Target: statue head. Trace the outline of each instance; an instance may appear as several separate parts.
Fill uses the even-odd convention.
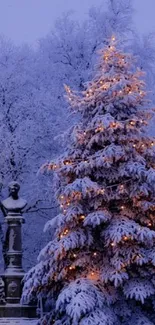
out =
[[[13,181],[9,183],[9,196],[11,196],[15,199],[18,199],[18,193],[20,189],[20,186],[18,182],[14,181]]]

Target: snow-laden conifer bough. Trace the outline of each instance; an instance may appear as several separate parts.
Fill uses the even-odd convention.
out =
[[[155,325],[155,175],[155,139],[148,136],[145,130],[148,123],[154,114],[146,99],[145,86],[141,71],[134,68],[135,64],[134,58],[118,49],[116,40],[113,36],[108,46],[100,51],[100,59],[94,79],[85,85],[85,90],[80,93],[73,91],[66,85],[67,97],[72,110],[81,114],[81,122],[74,127],[71,140],[70,146],[64,156],[49,164],[48,168],[54,171],[57,185],[56,195],[60,205],[61,213],[46,224],[45,231],[55,228],[55,235],[39,255],[38,264],[26,274],[22,301],[29,301],[34,297],[43,298],[48,306],[49,313],[40,320],[38,324],[71,325]]]

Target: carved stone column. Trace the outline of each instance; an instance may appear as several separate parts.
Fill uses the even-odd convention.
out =
[[[18,213],[9,212],[6,218],[6,221],[8,225],[8,249],[6,253],[7,264],[6,267],[4,274],[6,287],[6,302],[9,303],[18,303],[20,302],[21,292],[21,281],[24,275],[24,272],[22,268],[22,250],[21,229],[22,223],[24,222],[24,218],[22,218],[21,213],[16,214]]]

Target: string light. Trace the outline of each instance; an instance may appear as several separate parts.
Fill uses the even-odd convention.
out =
[[[80,220],[84,220],[85,218],[84,214],[83,216],[82,214],[80,217]]]
[[[66,231],[65,229],[62,235],[63,236],[67,235],[69,231],[67,228]]]
[[[97,253],[95,252],[94,251],[93,256],[97,256]]]
[[[151,221],[150,223],[149,221],[148,226],[150,226],[151,228],[152,224]]]
[[[104,131],[104,128],[102,127],[98,127],[95,131],[95,133]]]
[[[78,256],[74,253],[73,256],[75,258]]]
[[[116,40],[115,36],[112,36],[111,40],[114,41]]]
[[[112,244],[111,242],[111,246],[114,247],[115,245],[114,241]]]
[[[55,163],[53,166],[53,169],[56,169],[57,167],[57,165]]]
[[[64,161],[65,166],[66,165],[68,165],[72,162],[68,161]]]

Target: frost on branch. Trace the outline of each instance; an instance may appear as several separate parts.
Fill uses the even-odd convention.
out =
[[[114,324],[115,318],[114,314],[110,310],[109,308],[104,306],[104,297],[101,293],[92,282],[85,279],[79,279],[70,283],[60,294],[57,300],[56,309],[61,313],[67,314],[70,318],[73,324],[101,324],[110,325]]]
[[[124,287],[123,291],[124,291],[125,296],[128,298],[133,299],[133,298],[140,301],[144,304],[145,299],[150,296],[154,294],[155,294],[155,287],[150,282],[150,281],[145,280],[141,280],[137,278],[138,279],[129,280]]]

